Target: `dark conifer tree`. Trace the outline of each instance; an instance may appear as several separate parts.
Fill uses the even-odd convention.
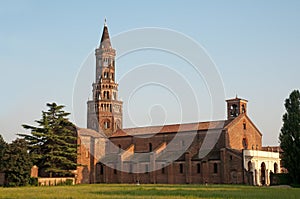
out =
[[[0,171],[1,173],[4,169],[3,164],[3,158],[5,150],[7,146],[7,144],[4,140],[1,134],[0,135]]]
[[[27,135],[21,134],[27,141],[29,145],[29,151],[33,158],[34,162],[39,168],[39,176],[48,176],[52,177],[59,176],[68,176],[72,175],[72,170],[75,170],[77,165],[77,134],[76,127],[71,123],[67,117],[70,114],[63,110],[64,106],[53,103],[48,103],[48,111],[42,112],[42,118],[36,122],[38,123],[38,127],[27,125],[22,125],[26,129],[31,129],[31,135]]]

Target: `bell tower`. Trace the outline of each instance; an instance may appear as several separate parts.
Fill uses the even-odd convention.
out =
[[[233,119],[240,115],[241,114],[247,114],[247,103],[248,101],[244,99],[238,98],[236,95],[236,98],[232,99],[230,99],[226,100],[227,104],[227,119]]]
[[[122,101],[118,101],[118,85],[115,81],[115,62],[116,50],[112,48],[111,44],[107,25],[105,20],[103,31],[99,47],[95,49],[96,64],[95,81],[92,86],[93,88],[93,99],[88,101],[87,104],[88,108],[87,113],[87,128],[102,132],[109,136],[118,129],[122,128]]]

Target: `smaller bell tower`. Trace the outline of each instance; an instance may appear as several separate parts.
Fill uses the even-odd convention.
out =
[[[227,104],[227,119],[233,119],[240,115],[241,114],[247,114],[247,103],[248,101],[244,99],[238,98],[236,95],[236,98],[232,99],[230,99],[226,100]]]

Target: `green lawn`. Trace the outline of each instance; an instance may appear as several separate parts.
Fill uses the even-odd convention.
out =
[[[287,199],[296,198],[300,198],[300,189],[298,188],[261,187],[230,185],[169,185],[143,185],[121,184],[95,184],[91,185],[62,186],[50,187],[32,187],[10,188],[0,188],[0,198],[61,198],[122,198],[163,198],[167,199],[170,198],[249,198],[253,199],[260,198],[289,198]]]

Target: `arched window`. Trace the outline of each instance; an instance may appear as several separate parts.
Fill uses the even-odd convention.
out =
[[[149,143],[149,152],[152,152],[152,143]]]
[[[162,168],[161,171],[163,175],[165,172],[165,166],[166,165],[162,164]]]
[[[183,173],[183,164],[180,164],[179,167],[179,172],[182,173]]]
[[[118,146],[119,153],[120,153],[122,149],[120,143]]]
[[[201,171],[201,164],[199,162],[197,165],[197,173],[200,173]]]
[[[218,167],[217,163],[214,163],[214,173],[218,173]]]
[[[278,173],[278,167],[277,163],[274,163],[274,172],[275,174]]]
[[[120,120],[117,120],[115,123],[115,128],[116,130],[121,128],[120,122],[121,124]]]
[[[245,105],[243,103],[242,108],[242,113],[246,113]]]
[[[248,147],[247,139],[245,138],[243,138],[242,143],[243,149],[247,149]]]
[[[110,122],[108,121],[104,121],[104,127],[105,129],[109,129],[110,127]]]
[[[252,169],[252,165],[251,161],[248,161],[248,171],[250,172]]]
[[[260,177],[262,186],[263,185],[267,184],[266,183],[266,166],[264,162],[262,162],[261,167],[261,171],[260,169],[261,173],[260,171],[261,175],[260,173],[261,176]]]
[[[109,92],[108,91],[104,91],[104,99],[109,99]]]
[[[104,168],[103,164],[100,164],[100,174],[103,175],[104,173]]]
[[[230,115],[234,117],[238,116],[238,113],[237,106],[238,105],[234,104],[232,106],[231,104],[230,111]]]
[[[246,122],[243,122],[243,128],[245,131],[247,127],[246,126]]]
[[[104,58],[104,60],[103,65],[106,66],[108,65],[108,58]]]
[[[117,174],[117,168],[116,170],[117,166],[115,164],[113,172],[115,174]]]
[[[107,78],[108,77],[108,73],[106,72],[104,72],[104,78]]]

